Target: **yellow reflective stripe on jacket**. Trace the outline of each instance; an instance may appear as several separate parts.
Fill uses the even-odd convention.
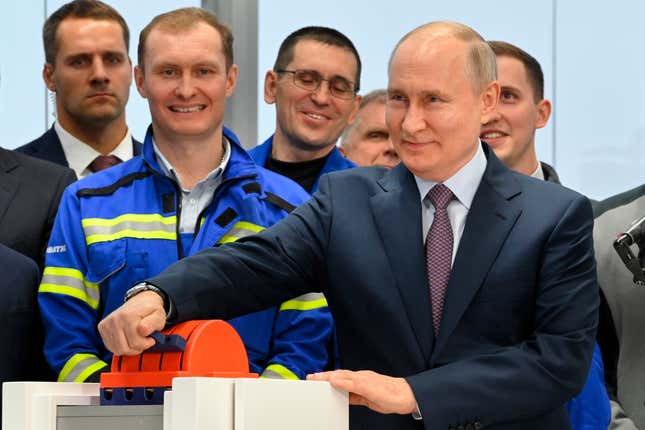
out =
[[[234,224],[232,228],[225,233],[217,242],[219,244],[234,242],[243,237],[249,236],[257,233],[263,230],[265,227],[260,226],[249,222],[239,221]]]
[[[276,379],[282,379],[299,380],[298,376],[290,370],[284,366],[279,364],[271,364],[262,372],[261,378]]]
[[[125,214],[111,219],[95,218],[82,219],[82,224],[86,239],[87,246],[99,242],[105,242],[127,237],[145,239],[158,239],[177,240],[176,227],[177,218],[174,216],[164,217],[159,214]]]
[[[291,310],[305,311],[324,307],[328,305],[326,299],[322,293],[307,293],[296,298],[282,303],[278,311]]]
[[[43,276],[38,292],[41,293],[50,293],[66,295],[74,297],[86,303],[94,309],[98,309],[100,298],[100,292],[98,284],[92,283],[85,280],[82,273],[78,270],[69,268],[57,267],[46,267],[44,271]]]
[[[83,382],[92,374],[98,370],[107,366],[107,364],[94,355],[86,353],[80,353],[72,356],[65,364],[58,377],[58,382]]]

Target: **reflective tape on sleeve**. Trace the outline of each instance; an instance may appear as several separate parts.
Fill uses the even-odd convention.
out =
[[[262,372],[261,378],[274,379],[282,379],[299,380],[298,376],[286,367],[282,365],[278,364],[271,364]]]
[[[97,371],[107,366],[107,364],[94,355],[86,353],[80,353],[72,356],[65,364],[58,377],[58,382],[83,382],[91,375]]]
[[[243,237],[249,236],[257,233],[263,230],[265,227],[248,222],[243,221],[239,221],[234,224],[232,228],[225,233],[217,242],[219,244],[234,242],[238,240]]]
[[[159,214],[125,214],[111,219],[97,218],[89,218],[81,220],[86,239],[87,246],[99,242],[105,242],[127,237],[132,238],[177,240],[176,225],[177,220],[176,216],[165,217]]]
[[[322,293],[308,293],[282,303],[278,311],[292,310],[305,311],[325,307],[328,305],[326,299]]]
[[[78,270],[69,268],[57,267],[46,267],[44,271],[43,276],[38,292],[41,293],[47,293],[60,294],[74,297],[86,303],[95,310],[99,308],[100,294],[100,290],[98,284],[92,283],[85,280],[82,273]]]

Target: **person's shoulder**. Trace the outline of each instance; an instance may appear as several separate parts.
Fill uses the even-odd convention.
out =
[[[582,194],[561,184],[553,182],[542,180],[513,171],[511,173],[516,181],[521,185],[523,193],[527,194],[530,198],[541,199],[549,199],[545,201],[568,201],[582,199],[588,201],[588,198]],[[536,200],[536,203],[542,203],[546,200]]]
[[[645,212],[645,184],[607,198],[597,203],[594,208],[594,215],[596,218],[600,217],[609,212],[622,211],[624,207],[633,206],[637,206]]]
[[[399,179],[393,171],[380,166],[367,166],[335,171],[325,174],[322,179],[326,177],[330,187],[335,188],[339,187],[345,191],[370,190],[379,190],[383,187],[380,185],[383,181],[387,182],[389,177],[391,181],[398,183]]]
[[[307,191],[294,181],[284,176],[260,166],[256,166],[261,183],[265,192],[271,193],[280,197],[286,200],[293,205],[297,205],[309,199],[310,195]]]
[[[58,182],[60,178],[65,178],[68,184],[77,179],[72,169],[60,165],[40,158],[33,157],[24,153],[18,152],[15,150],[11,151],[2,149],[2,156],[13,161],[22,166],[29,175],[37,179],[38,182],[45,185]]]
[[[15,149],[17,152],[26,153],[32,152],[39,145],[46,141],[50,133],[50,129],[44,132],[44,133],[30,141],[20,146]]]
[[[136,156],[131,159],[110,168],[90,175],[77,181],[69,187],[71,192],[75,193],[82,190],[87,190],[114,189],[114,191],[134,179],[138,178],[142,178],[147,175],[143,160],[141,156]]]

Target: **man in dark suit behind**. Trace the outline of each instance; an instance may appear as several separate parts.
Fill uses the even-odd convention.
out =
[[[44,264],[44,256],[49,237],[57,211],[59,202],[64,189],[77,179],[73,171],[52,163],[0,148],[0,243],[5,245],[31,258],[42,268]]]
[[[129,30],[122,16],[110,6],[97,0],[75,0],[62,6],[47,19],[43,28],[43,39],[46,61],[43,71],[43,78],[48,89],[55,95],[56,107],[56,123],[41,136],[16,150],[31,156],[47,160],[73,169],[79,178],[140,154],[142,145],[132,138],[125,119],[125,106],[129,97],[129,90],[132,78],[132,66],[128,54]]]
[[[55,380],[55,376],[45,361],[43,353],[44,333],[38,310],[36,295],[40,276],[35,261],[42,271],[45,252],[62,193],[67,186],[77,179],[72,170],[52,163],[0,148],[0,242],[1,246],[0,265],[3,269],[3,274],[0,278],[0,319],[7,319],[1,323],[3,352],[0,359],[0,371],[4,380],[9,376],[24,380]],[[34,260],[29,264],[24,264],[3,246],[10,248]],[[28,277],[21,277],[21,265],[29,266]],[[31,282],[31,265],[35,267],[35,281]],[[3,342],[7,336],[11,336],[12,342]],[[14,370],[20,365],[20,372]]]
[[[403,162],[391,170],[368,168],[326,175],[314,197],[273,227],[236,244],[208,250],[179,262],[131,293],[127,302],[98,325],[107,347],[116,354],[135,354],[155,343],[146,335],[165,326],[167,311],[171,322],[210,317],[225,318],[258,309],[309,291],[324,291],[336,322],[342,365],[346,369],[309,376],[350,392],[350,403],[369,407],[354,407],[349,414],[352,429],[569,429],[570,425],[564,403],[582,389],[589,367],[597,322],[598,297],[592,241],[592,215],[589,201],[578,193],[508,170],[478,138],[481,127],[495,110],[501,87],[495,79],[495,56],[478,33],[461,24],[440,22],[419,27],[400,40],[390,59],[386,118],[393,142]]]
[[[9,248],[0,244],[0,265],[3,269],[3,273],[0,277],[0,342],[2,349],[0,356],[0,384],[10,381],[33,380],[32,362],[28,358],[38,354],[42,355],[42,345],[30,341],[30,337],[41,323],[34,305],[40,276],[38,268],[32,260]],[[2,402],[2,391],[0,386],[0,406]],[[2,414],[0,409],[0,424]]]

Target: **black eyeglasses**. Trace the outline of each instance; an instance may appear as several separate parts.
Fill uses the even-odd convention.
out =
[[[354,98],[356,91],[355,84],[352,82],[340,76],[335,76],[330,79],[324,79],[317,71],[307,70],[277,70],[276,73],[289,73],[293,75],[293,83],[298,87],[311,92],[316,91],[320,86],[323,81],[327,81],[329,90],[331,95],[340,99],[349,100]]]

